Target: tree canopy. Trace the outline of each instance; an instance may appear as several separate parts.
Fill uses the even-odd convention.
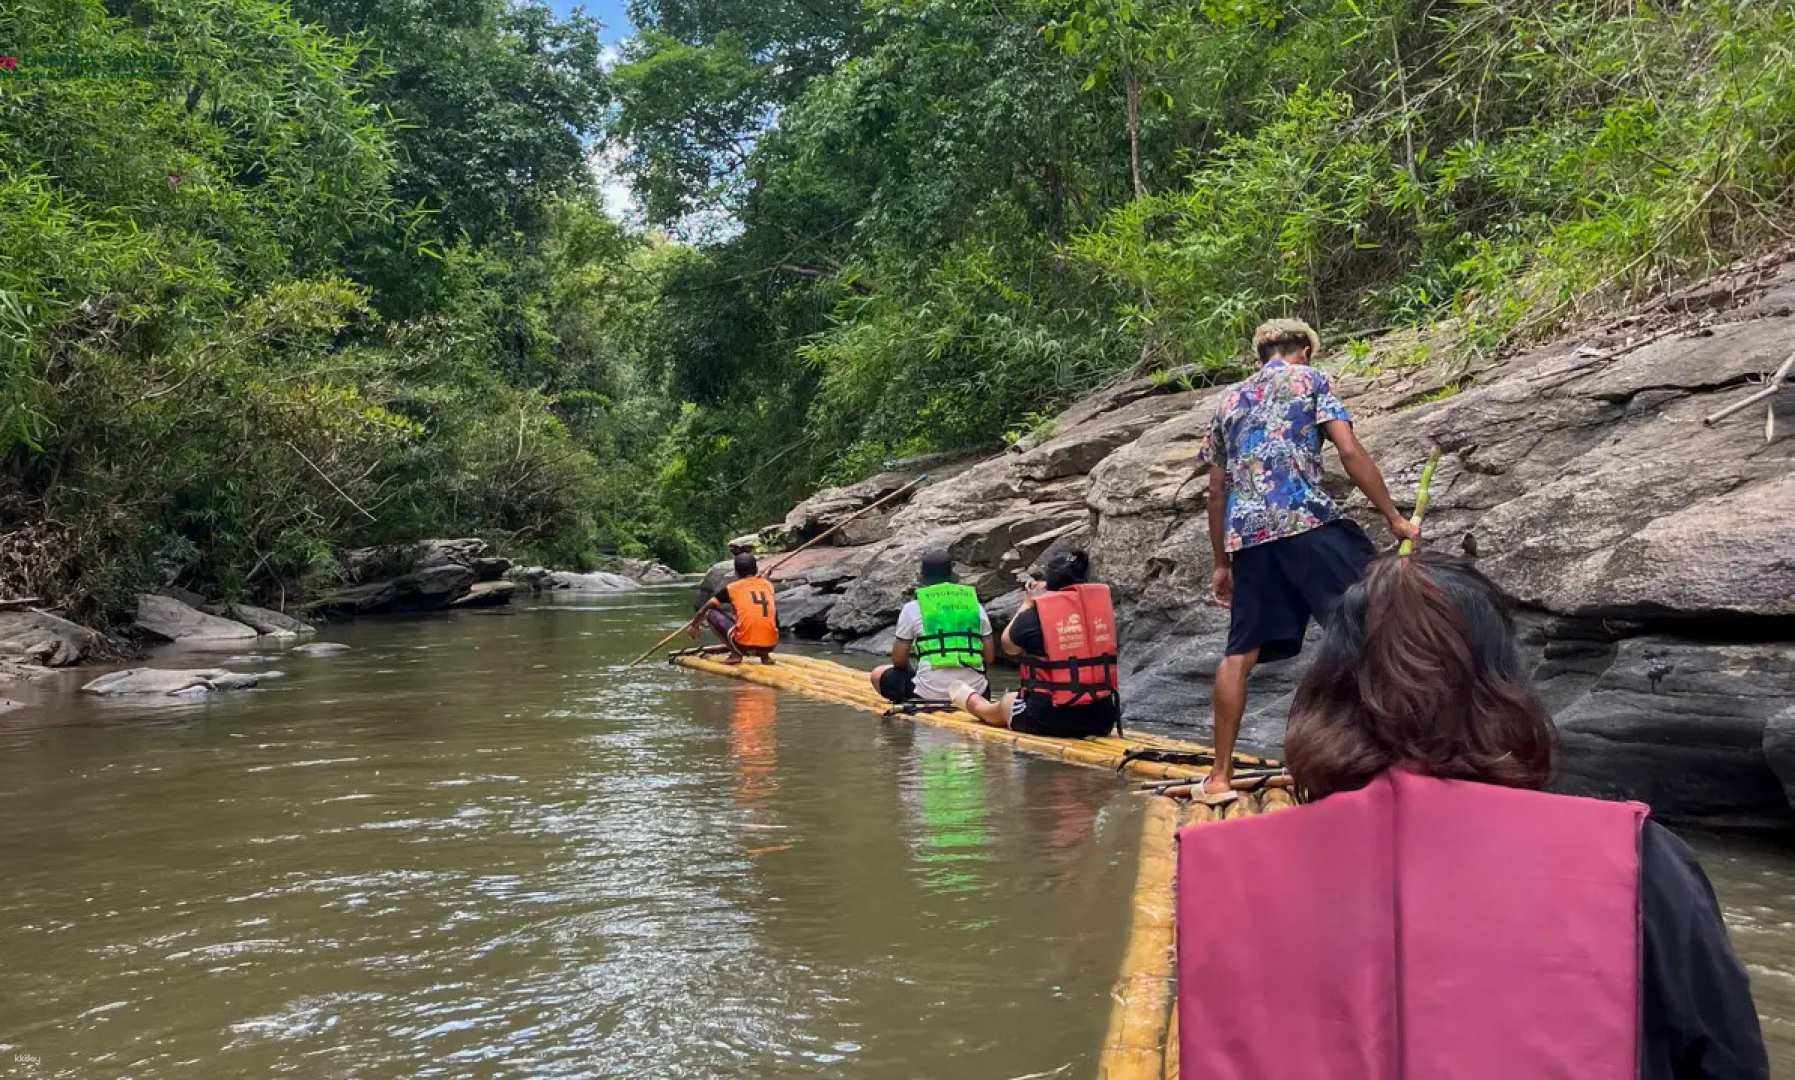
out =
[[[764,523],[821,482],[854,479],[915,451],[994,449],[1031,431],[1077,395],[1130,372],[1209,382],[1237,373],[1248,329],[1265,316],[1301,314],[1360,364],[1379,333],[1417,327],[1410,354],[1377,353],[1383,364],[1500,349],[1788,236],[1795,157],[1795,12],[1783,4],[1337,0],[634,0],[635,35],[609,67],[596,22],[513,0],[16,0],[0,11],[11,70],[0,69],[0,582],[90,618],[123,611],[133,590],[173,579],[236,595],[275,599],[331,579],[346,548],[432,534],[481,533],[541,559],[584,566],[615,552],[701,565],[731,532]],[[594,175],[597,160],[621,162],[640,216],[608,217]]]

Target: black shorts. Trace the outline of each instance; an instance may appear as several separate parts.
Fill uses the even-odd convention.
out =
[[[906,667],[892,665],[881,674],[877,688],[882,697],[895,703],[904,703],[915,698],[915,676],[912,670]]]
[[[1024,733],[1067,738],[1107,735],[1116,728],[1120,716],[1119,701],[1113,696],[1089,704],[1055,707],[1047,694],[1018,692],[1012,710],[1009,728]]]
[[[1324,621],[1347,589],[1359,580],[1377,552],[1363,529],[1349,519],[1339,519],[1318,528],[1286,538],[1244,548],[1232,556],[1233,592],[1226,654],[1235,656],[1259,649],[1259,660],[1268,663],[1298,655],[1310,618]]]

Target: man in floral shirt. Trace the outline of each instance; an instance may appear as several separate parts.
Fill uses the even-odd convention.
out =
[[[1336,446],[1346,473],[1382,514],[1399,540],[1420,534],[1394,506],[1378,467],[1354,436],[1349,412],[1335,395],[1327,376],[1307,363],[1320,345],[1316,333],[1301,320],[1273,320],[1260,326],[1253,339],[1262,366],[1255,375],[1231,388],[1219,405],[1204,452],[1211,462],[1208,516],[1215,566],[1212,584],[1217,601],[1231,609],[1226,654],[1216,673],[1213,693],[1216,764],[1204,786],[1204,795],[1226,798],[1230,790],[1232,753],[1244,712],[1248,679],[1256,662],[1288,659],[1299,653],[1310,618],[1324,619],[1346,589],[1358,580],[1376,552],[1365,532],[1337,509],[1322,485],[1322,436]]]

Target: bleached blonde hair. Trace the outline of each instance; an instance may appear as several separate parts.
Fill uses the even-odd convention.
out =
[[[1311,348],[1311,360],[1320,353],[1321,345],[1319,337],[1313,328],[1302,319],[1273,319],[1262,323],[1253,334],[1253,350],[1263,359],[1266,346],[1296,342],[1306,342]]]

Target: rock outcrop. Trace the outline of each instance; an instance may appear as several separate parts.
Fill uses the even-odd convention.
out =
[[[344,564],[351,584],[312,601],[306,609],[310,615],[326,618],[342,618],[373,614],[427,611],[448,608],[469,595],[478,584],[499,582],[511,568],[510,560],[497,556],[490,543],[477,538],[427,540],[414,545],[384,548],[357,549],[345,555]],[[508,602],[513,589],[487,589],[466,606]]]
[[[583,573],[568,571],[550,571],[542,579],[542,586],[545,590],[584,593],[604,593],[631,590],[641,587],[637,582],[620,574],[602,571]]]
[[[174,597],[160,594],[141,594],[139,598],[134,626],[139,630],[159,640],[181,644],[202,644],[236,643],[260,636],[255,628],[240,622],[210,614],[193,607]]]
[[[662,563],[652,560],[617,557],[610,560],[609,569],[642,585],[659,585],[674,584],[683,580],[683,575]]]
[[[239,603],[205,605],[200,609],[208,614],[235,621],[250,626],[263,636],[279,638],[300,636],[315,633],[315,627],[291,616],[273,610]]]
[[[0,611],[0,656],[20,658],[33,663],[53,667],[68,666],[82,662],[99,647],[102,638],[94,631],[56,616],[34,611]]]
[[[1519,608],[1536,679],[1562,734],[1561,785],[1573,790],[1647,798],[1661,815],[1688,820],[1789,824],[1795,787],[1795,436],[1795,384],[1776,399],[1782,433],[1768,445],[1758,409],[1708,427],[1702,417],[1741,395],[1795,349],[1795,264],[1772,258],[1753,262],[1557,344],[1497,359],[1466,371],[1432,364],[1371,374],[1335,369],[1335,384],[1400,503],[1407,505],[1431,445],[1446,452],[1434,481],[1426,541],[1439,550],[1471,553]],[[1210,682],[1224,644],[1228,612],[1208,604],[1207,479],[1195,469],[1221,387],[1193,388],[1177,373],[1115,385],[1067,410],[1045,434],[1010,452],[949,469],[902,466],[862,484],[817,494],[791,513],[782,527],[791,540],[817,532],[926,470],[932,479],[899,506],[856,522],[851,545],[779,574],[781,619],[794,633],[879,648],[913,583],[920,550],[945,545],[962,576],[989,601],[1011,602],[1021,574],[1057,542],[1089,548],[1097,575],[1117,588],[1123,625],[1124,694],[1131,722],[1208,736]],[[1243,741],[1256,750],[1276,751],[1303,657],[1256,671]],[[1389,535],[1329,456],[1328,488],[1383,544]]]

